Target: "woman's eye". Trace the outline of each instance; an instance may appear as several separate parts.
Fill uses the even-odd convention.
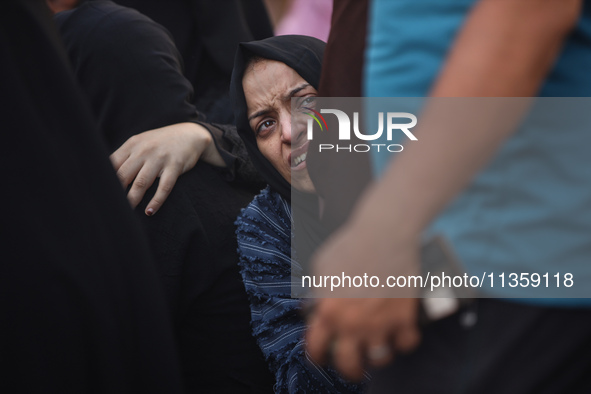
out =
[[[263,134],[267,131],[274,126],[275,122],[271,120],[266,120],[262,122],[257,129],[257,136]]]
[[[300,106],[304,108],[312,108],[315,106],[316,98],[317,97],[311,96],[309,97],[305,97],[301,102]]]
[[[316,99],[315,97],[308,97],[304,99],[303,104],[307,106],[313,105],[315,103]]]

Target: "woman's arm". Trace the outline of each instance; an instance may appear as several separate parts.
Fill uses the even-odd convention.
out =
[[[203,122],[192,101],[193,87],[183,75],[183,62],[170,34],[166,29],[134,10],[109,2],[85,2],[74,10],[57,14],[55,18],[70,58],[75,75],[90,104],[109,149],[116,152],[110,157],[125,188],[132,183],[129,199],[133,206],[137,205],[150,185],[160,176],[161,180],[154,199],[147,206],[146,212],[155,213],[166,198],[179,175],[193,167],[198,159],[227,169],[223,172],[231,179],[236,171],[239,180],[243,169],[242,163],[248,160],[246,155],[241,156],[240,139],[227,137],[233,130]]]
[[[128,199],[133,208],[138,205],[151,185],[160,177],[156,193],[146,207],[145,213],[150,216],[156,213],[163,204],[172,190],[178,177],[194,167],[199,160],[224,169],[226,180],[240,182],[257,190],[262,187],[262,181],[249,158],[245,148],[234,127],[229,125],[217,125],[194,121],[175,124],[137,134],[130,138],[109,157],[124,188],[132,185],[128,193]]]
[[[110,156],[111,161],[124,188],[133,183],[128,193],[128,199],[133,208],[139,204],[148,188],[160,177],[159,188],[145,210],[147,215],[151,216],[160,208],[170,193],[180,175],[193,168],[199,159],[222,168],[225,164],[214,145],[212,137],[208,130],[201,125],[196,123],[186,122],[148,131],[133,136]]]

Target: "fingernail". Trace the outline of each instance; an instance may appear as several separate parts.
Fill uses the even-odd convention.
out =
[[[154,209],[152,208],[148,208],[146,211],[147,216],[152,216],[154,213]]]

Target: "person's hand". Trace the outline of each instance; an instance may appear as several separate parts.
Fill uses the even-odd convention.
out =
[[[306,336],[308,352],[315,361],[322,363],[330,360],[343,375],[355,381],[363,377],[364,366],[381,366],[391,362],[397,351],[408,352],[419,344],[420,336],[417,326],[418,300],[412,297],[417,295],[417,288],[390,288],[384,285],[388,276],[403,276],[416,275],[418,267],[418,243],[414,237],[384,231],[379,224],[370,225],[366,222],[347,225],[325,244],[315,256],[312,262],[315,276],[320,277],[365,275],[379,277],[380,285],[373,287],[326,289],[319,296],[357,297],[361,295],[373,298],[324,298],[319,300],[309,320],[310,325]]]
[[[321,364],[331,361],[340,373],[351,380],[358,381],[363,378],[363,371],[366,366],[381,367],[392,361],[397,351],[407,352],[415,348],[419,342],[420,335],[416,325],[417,298],[376,298],[358,299],[328,298],[320,300],[316,310],[312,316],[306,337],[307,348],[311,358]]]
[[[194,167],[198,160],[202,160],[216,166],[225,166],[224,162],[216,148],[211,135],[208,130],[199,124],[191,123],[180,123],[152,130],[133,136],[110,156],[111,161],[124,188],[133,183],[128,193],[128,199],[133,209],[137,206],[150,186],[160,176],[160,180],[156,193],[145,209],[145,213],[150,216],[158,211],[172,190],[179,176]]]

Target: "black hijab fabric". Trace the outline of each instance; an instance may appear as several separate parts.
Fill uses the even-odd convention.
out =
[[[252,161],[270,187],[291,203],[291,186],[262,154],[258,148],[255,135],[248,121],[247,106],[242,85],[242,79],[247,65],[252,56],[281,62],[293,69],[307,82],[317,89],[319,87],[322,59],[325,45],[323,41],[308,36],[290,35],[278,36],[255,42],[241,43],[237,52],[232,76],[230,92],[234,106],[235,120],[238,132],[244,142]]]

